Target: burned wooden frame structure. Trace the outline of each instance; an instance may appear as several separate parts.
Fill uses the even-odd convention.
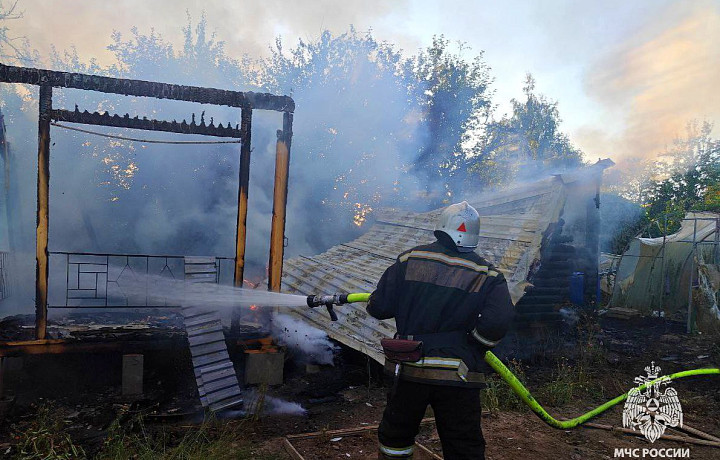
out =
[[[254,109],[282,112],[284,126],[277,132],[276,159],[268,285],[269,289],[279,291],[282,272],[289,164],[294,106],[293,98],[265,93],[241,92],[201,87],[108,77],[5,65],[0,62],[0,83],[15,83],[39,86],[38,155],[36,251],[36,312],[35,335],[38,341],[46,340],[47,324],[49,263],[48,258],[50,147],[50,126],[54,121],[145,130],[235,138],[241,140],[239,178],[234,285],[242,286],[246,243],[252,118]],[[85,111],[54,109],[52,105],[52,88],[66,88],[122,95],[173,100],[237,108],[241,110],[239,127],[205,124],[204,119],[198,125],[193,118],[192,123],[158,120]]]

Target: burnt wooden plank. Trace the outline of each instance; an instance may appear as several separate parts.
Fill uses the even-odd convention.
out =
[[[94,75],[56,71],[0,64],[0,82],[39,85],[53,87],[70,88],[133,96],[149,97],[235,107],[241,107],[288,112],[293,112],[295,108],[294,100],[287,96],[277,96],[267,93],[241,92],[226,90],[138,80],[117,78]]]
[[[239,129],[231,127],[229,122],[227,126],[220,125],[205,125],[204,121],[200,124],[196,124],[193,118],[190,124],[183,120],[182,122],[157,120],[130,116],[126,114],[122,116],[115,114],[92,112],[85,111],[81,113],[76,107],[76,111],[60,110],[53,110],[51,114],[52,120],[81,124],[101,126],[108,126],[133,129],[189,134],[214,136],[241,139],[241,134]]]

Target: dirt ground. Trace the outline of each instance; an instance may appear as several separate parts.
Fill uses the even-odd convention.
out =
[[[585,428],[577,428],[570,430],[559,430],[551,428],[530,412],[505,412],[483,416],[483,431],[487,444],[486,457],[490,460],[517,459],[613,459],[615,449],[628,448],[653,448],[662,449],[690,448],[690,458],[708,460],[720,458],[720,449],[671,441],[659,440],[651,444],[643,438],[616,432]],[[345,459],[375,459],[377,446],[375,431],[359,435],[322,437],[292,442],[293,446],[307,459]],[[345,405],[343,413],[348,415],[344,422],[340,420],[326,425],[328,429],[349,428],[378,423],[382,416],[382,402],[376,407],[364,409],[361,404]],[[720,421],[717,416],[708,414],[704,411],[686,411],[685,424],[720,437]],[[422,428],[417,441],[442,457],[442,450],[434,424]],[[616,407],[593,421],[601,424],[622,426],[622,408]],[[263,444],[263,450],[277,454],[282,458],[292,458],[284,452],[279,439],[272,437]],[[567,408],[553,410],[552,414],[578,415],[594,406],[589,404],[574,410]],[[272,429],[266,430],[260,429],[258,435],[271,437]],[[272,424],[273,420],[265,419],[261,425]],[[666,434],[683,434],[673,430]],[[420,453],[415,458],[426,458]],[[382,399],[382,394],[373,399]],[[682,394],[678,381],[678,392]]]
[[[577,416],[633,387],[635,378],[652,362],[662,367],[662,374],[702,367],[717,367],[720,362],[720,345],[716,338],[701,335],[689,336],[681,333],[679,326],[658,321],[631,322],[616,320],[599,322],[580,327],[581,332],[565,329],[536,341],[529,340],[533,352],[510,351],[521,359],[516,368],[521,370],[528,387],[542,404],[557,418]],[[268,389],[267,395],[301,404],[307,410],[303,416],[274,413],[254,414],[241,418],[241,414],[228,414],[218,424],[232,428],[231,435],[246,454],[216,458],[259,458],[290,459],[282,444],[284,436],[312,432],[322,432],[314,438],[292,440],[293,445],[306,459],[376,459],[377,444],[374,429],[358,434],[333,434],[328,431],[374,426],[381,422],[388,382],[382,378],[377,367],[363,356],[344,349],[338,356],[335,367],[322,367],[319,373],[307,374],[304,366],[287,364],[285,385]],[[60,428],[91,457],[102,452],[112,428],[132,420],[132,414],[143,413],[142,433],[169,433],[168,444],[197,428],[203,416],[190,410],[178,400],[161,396],[168,369],[145,377],[157,383],[149,386],[145,399],[130,402],[121,397],[112,376],[94,386],[85,387],[75,379],[66,384],[83,390],[70,395],[61,384],[41,395],[30,386],[18,390],[16,405],[0,424],[0,457],[12,455],[14,446],[37,414],[38,396],[51,401],[62,422]],[[482,419],[488,459],[613,459],[616,448],[669,449],[688,448],[692,459],[720,459],[720,449],[665,440],[651,444],[643,438],[618,432],[587,428],[560,430],[550,428],[528,410],[508,404],[507,393],[498,392],[499,404],[491,405]],[[720,438],[720,380],[714,376],[685,378],[672,383],[682,403],[685,424]],[[421,428],[417,441],[439,455],[443,455],[434,424]],[[622,425],[622,404],[597,417],[594,422],[617,427]],[[185,400],[193,399],[187,386],[175,383],[173,393],[183,393]],[[557,381],[573,387],[572,394],[559,393]],[[84,366],[100,370],[102,362],[84,361]],[[79,372],[78,366],[57,366],[68,373]],[[173,379],[183,372],[171,366]],[[517,337],[508,341],[523,344],[522,338]],[[669,429],[666,434],[682,434]]]

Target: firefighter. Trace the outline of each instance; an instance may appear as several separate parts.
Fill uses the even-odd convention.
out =
[[[428,404],[432,407],[445,459],[484,459],[485,442],[481,430],[480,389],[484,387],[484,372],[489,370],[483,359],[485,351],[495,346],[505,335],[514,314],[514,308],[504,276],[475,252],[479,241],[480,219],[475,209],[464,201],[449,206],[442,212],[435,226],[434,234],[437,240],[431,244],[416,247],[400,254],[395,263],[385,271],[369,300],[367,310],[370,315],[380,320],[395,318],[397,329],[396,339],[421,342],[422,356],[418,361],[395,363],[386,358],[386,370],[397,374],[378,432],[381,459],[412,458],[414,441]]]

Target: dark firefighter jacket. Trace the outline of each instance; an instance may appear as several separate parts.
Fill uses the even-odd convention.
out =
[[[494,346],[504,337],[514,314],[514,309],[505,278],[486,261],[474,252],[461,253],[450,243],[445,245],[438,241],[432,244],[419,246],[400,254],[395,263],[385,271],[370,298],[367,309],[368,313],[378,319],[396,318],[398,337],[423,341],[423,358],[417,362],[401,364],[400,378],[420,382],[471,387],[482,387],[484,382],[482,373],[489,370],[483,359],[485,351]],[[396,365],[386,362],[386,369],[392,371]]]

